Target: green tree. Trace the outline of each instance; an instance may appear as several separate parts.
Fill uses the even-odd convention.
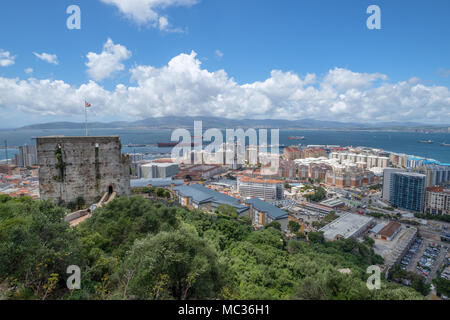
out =
[[[281,224],[277,221],[273,221],[270,223],[265,225],[264,229],[273,228],[279,230],[281,230]]]
[[[323,243],[324,241],[324,236],[323,232],[309,232],[308,235],[308,239],[313,243]]]
[[[289,220],[288,227],[289,231],[293,234],[294,234],[300,230],[300,224],[299,224],[296,222],[291,220],[290,222]]]
[[[236,208],[230,205],[222,204],[217,207],[215,211],[217,214],[229,217],[235,219],[237,219],[238,216]]]
[[[157,299],[171,297],[175,299],[213,299],[221,288],[221,277],[217,254],[211,245],[196,234],[194,229],[184,227],[175,232],[164,232],[136,241],[121,268],[121,273],[128,273],[133,275],[128,280],[128,284],[123,284],[122,292],[128,292],[135,295],[140,299]]]

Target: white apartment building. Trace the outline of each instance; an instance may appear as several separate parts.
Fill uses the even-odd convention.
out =
[[[241,176],[238,179],[238,192],[241,197],[248,198],[258,198],[267,201],[272,201],[279,200],[283,199],[284,195],[284,185],[283,181],[268,179],[253,178]]]

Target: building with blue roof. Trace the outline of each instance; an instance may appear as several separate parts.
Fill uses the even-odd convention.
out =
[[[235,208],[238,214],[241,215],[248,213],[249,209],[248,207],[239,203],[239,200],[229,196],[203,186],[199,184],[193,184],[191,185],[186,185],[178,186],[173,189],[177,196],[179,203],[184,206],[190,208],[197,209],[208,212],[214,211],[215,209],[221,205],[229,205]]]
[[[283,231],[287,230],[289,215],[287,212],[273,205],[258,198],[254,198],[252,199],[246,200],[246,204],[250,206],[250,210],[249,214],[254,224],[261,227],[274,221],[279,222]]]

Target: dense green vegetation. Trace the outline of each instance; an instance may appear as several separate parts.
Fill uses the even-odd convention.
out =
[[[450,216],[448,215],[442,214],[444,215],[436,215],[419,213],[415,213],[414,215],[416,218],[434,220],[448,222],[450,222]]]
[[[413,288],[425,296],[429,294],[430,290],[430,285],[425,282],[422,276],[415,273],[404,270],[401,269],[400,265],[396,265],[390,272],[390,278],[395,281],[400,282],[407,281],[411,286]]]
[[[317,229],[320,229],[326,225],[339,218],[339,216],[333,211],[332,211],[322,219],[320,221],[316,221],[312,222],[312,226]]]
[[[91,218],[73,230],[63,220],[64,210],[47,202],[36,201],[26,198],[15,199],[0,196],[0,296],[11,299],[423,299],[422,295],[412,289],[383,281],[381,290],[369,291],[366,286],[366,269],[369,265],[382,263],[381,257],[375,255],[370,244],[347,240],[325,243],[321,233],[308,233],[308,239],[288,241],[275,225],[258,231],[253,231],[248,221],[236,219],[233,214],[226,214],[229,208],[225,207],[218,209],[222,213],[215,216],[176,207],[169,207],[138,196],[116,199],[105,207],[97,210]],[[66,287],[68,265],[79,265],[82,271],[81,290],[69,291]],[[351,274],[343,274],[338,271],[343,268],[351,268]]]
[[[436,291],[439,296],[443,295],[449,297],[450,295],[450,280],[445,279],[441,278],[438,278],[434,280],[433,283],[436,287]]]
[[[370,186],[369,187],[370,190],[374,190],[378,191],[382,190],[382,186],[383,188],[382,184],[378,184]]]
[[[319,202],[323,200],[327,197],[327,194],[324,188],[314,186],[314,194],[309,194],[304,197],[307,198],[307,199],[315,202]]]

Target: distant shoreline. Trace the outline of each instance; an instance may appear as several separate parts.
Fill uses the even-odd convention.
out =
[[[345,130],[337,128],[312,128],[290,127],[286,127],[280,128],[259,126],[254,129],[278,129],[281,131],[329,131],[342,133],[351,132],[389,132],[420,133],[431,133],[450,134],[450,131],[446,130],[426,129],[411,129],[407,128],[403,129],[375,128],[357,128],[345,129]],[[89,130],[164,130],[187,129],[193,129],[193,126],[167,127],[162,126],[160,127],[94,127]],[[0,131],[26,131],[39,130],[43,131],[48,130],[85,130],[80,125],[80,128],[60,128],[56,127],[52,128],[30,128],[26,127],[10,129],[6,128],[0,128]],[[248,129],[251,127],[237,127],[233,128],[229,127],[218,127],[219,130],[234,129]],[[204,131],[213,127],[204,126]]]

